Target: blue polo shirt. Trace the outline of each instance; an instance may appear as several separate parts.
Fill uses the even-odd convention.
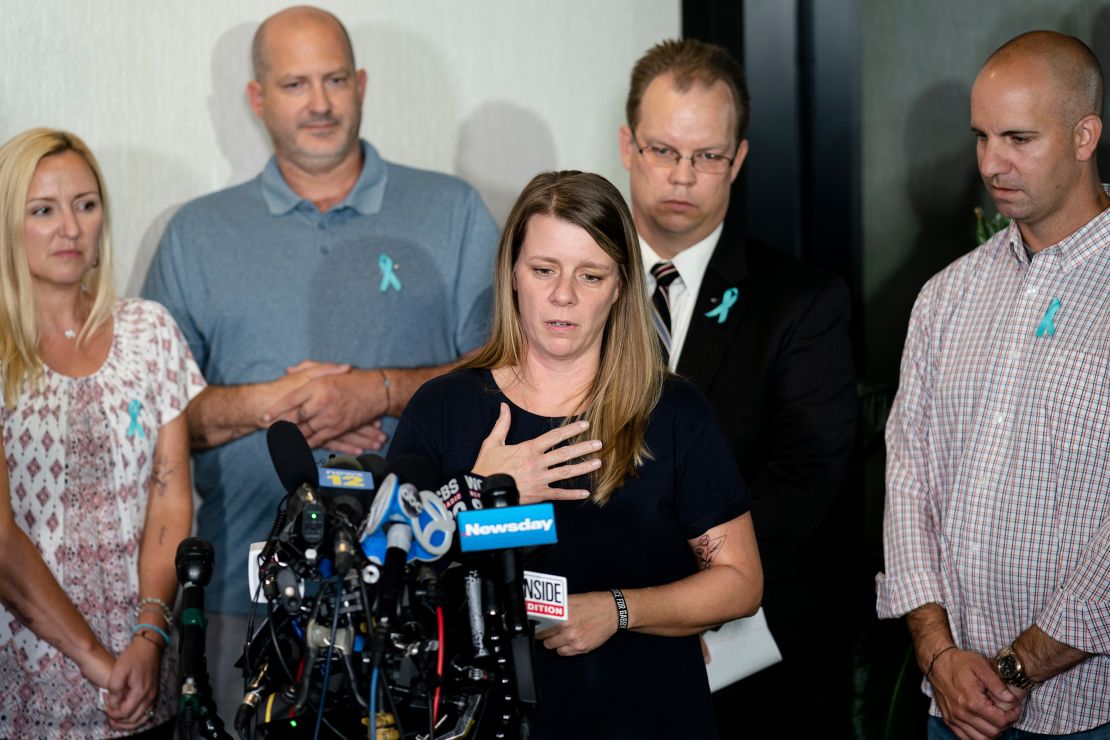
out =
[[[273,158],[255,180],[188,202],[172,219],[159,245],[141,293],[165,305],[178,322],[205,377],[212,385],[236,385],[272,381],[303,359],[347,363],[359,368],[432,366],[448,362],[481,345],[487,339],[497,229],[476,191],[458,178],[388,163],[364,140],[364,165],[357,183],[343,201],[324,213],[290,189]],[[202,500],[198,515],[198,534],[213,543],[217,562],[206,600],[214,612],[243,615],[248,612],[247,557],[249,543],[266,539],[283,491],[268,454],[263,430],[194,455],[194,483]],[[391,435],[397,419],[386,417],[382,428]]]

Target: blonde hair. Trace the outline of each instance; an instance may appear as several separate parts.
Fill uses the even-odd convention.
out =
[[[38,352],[39,330],[33,285],[26,254],[24,232],[28,192],[38,165],[45,158],[67,152],[75,152],[88,165],[96,180],[102,205],[103,221],[98,251],[98,259],[82,278],[82,288],[94,298],[92,308],[76,339],[82,343],[110,318],[115,300],[107,195],[102,174],[95,158],[85,143],[72,133],[44,128],[35,128],[19,134],[0,147],[0,320],[0,374],[2,378],[5,408],[13,409],[25,382],[34,383],[41,378],[43,364]]]
[[[580,417],[590,420],[590,436],[603,440],[600,469],[591,475],[593,501],[602,506],[651,454],[644,439],[650,416],[659,399],[667,372],[652,324],[636,233],[630,212],[617,188],[600,175],[575,171],[540,173],[526,186],[513,206],[502,234],[496,260],[494,283],[494,315],[490,340],[465,367],[490,369],[522,367],[527,349],[512,281],[513,266],[519,256],[530,219],[537,215],[551,216],[583,228],[616,264],[622,288],[609,313],[602,338],[599,370],[583,402]]]

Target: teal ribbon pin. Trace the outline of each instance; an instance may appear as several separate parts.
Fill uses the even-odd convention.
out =
[[[144,431],[138,419],[142,406],[141,402],[137,399],[130,401],[128,407],[128,412],[130,416],[130,423],[125,436],[131,437],[136,436],[141,438],[145,437]]]
[[[380,291],[384,293],[391,287],[400,292],[403,286],[394,271],[394,261],[389,255],[382,253],[379,258],[379,267],[382,273],[380,287]]]
[[[738,296],[738,290],[735,286],[724,292],[721,303],[715,308],[704,314],[705,317],[712,318],[717,318],[717,323],[722,324],[726,321],[730,309],[736,303]]]
[[[1061,301],[1057,298],[1053,298],[1050,303],[1043,317],[1037,327],[1035,333],[1037,337],[1051,337],[1055,334],[1054,317],[1061,307]]]

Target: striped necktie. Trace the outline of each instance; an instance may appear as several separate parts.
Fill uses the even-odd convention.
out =
[[[663,348],[665,362],[669,362],[671,346],[671,320],[669,296],[669,288],[672,282],[680,276],[678,272],[671,261],[664,261],[655,264],[650,271],[656,282],[656,286],[652,296],[652,301],[654,312],[654,324]]]

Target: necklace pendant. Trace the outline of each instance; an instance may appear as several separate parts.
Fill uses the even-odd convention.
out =
[[[71,328],[64,330],[63,335],[68,339],[75,339],[77,335],[76,330]]]

